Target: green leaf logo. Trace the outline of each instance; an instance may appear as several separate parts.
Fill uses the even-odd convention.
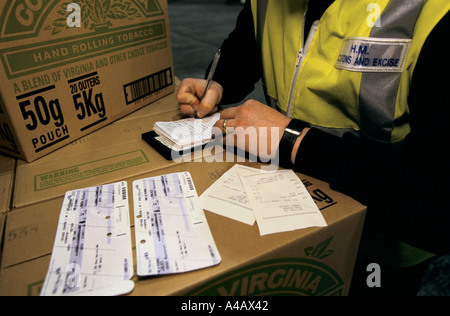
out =
[[[48,32],[52,35],[60,33],[68,28],[67,22],[67,18],[71,13],[66,10],[71,3],[80,5],[81,13],[82,27],[87,30],[96,31],[103,31],[108,30],[116,21],[123,20],[128,20],[132,21],[143,17],[148,18],[165,15],[158,0],[64,0],[60,1],[46,0],[33,1],[13,0],[9,0],[4,3],[0,13],[0,40],[11,41],[19,39],[37,37],[42,31]]]
[[[150,17],[164,14],[157,0],[78,0],[76,3],[81,7],[81,17],[82,25],[85,29],[89,29],[95,31],[104,31],[109,29],[109,27],[113,25],[114,21],[123,20],[127,20],[131,21],[143,17]],[[70,13],[65,10],[70,3],[65,1],[60,4],[60,9],[57,11],[62,17],[56,19],[49,25],[45,27],[45,30],[51,31],[52,35],[59,33],[68,28],[67,22],[67,18]]]
[[[191,296],[278,296],[341,296],[344,282],[338,274],[330,267],[322,263],[311,259],[293,258],[282,258],[253,264],[220,276],[205,284],[198,287],[187,294]]]
[[[323,259],[333,254],[335,250],[327,250],[327,249],[333,238],[334,237],[330,237],[330,238],[320,243],[315,247],[308,247],[304,249],[304,251],[306,255],[314,258]]]
[[[142,17],[142,15],[135,4],[130,1],[116,0],[77,0],[81,8],[81,17],[83,28],[97,31],[107,30],[112,25],[113,21],[122,20],[126,19],[131,20]],[[51,25],[46,26],[45,29],[52,32],[52,34],[56,34],[68,28],[66,21],[69,13],[65,10],[69,4],[67,1],[60,4],[60,9],[57,13],[63,16],[54,20]]]

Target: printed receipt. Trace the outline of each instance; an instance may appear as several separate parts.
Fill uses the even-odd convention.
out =
[[[323,227],[327,225],[320,211],[309,193],[297,175],[291,170],[282,170],[272,173],[261,172],[251,175],[240,175],[241,182],[246,192],[254,213],[261,235],[265,235],[275,233],[295,230],[310,227]]]
[[[209,211],[244,223],[253,226],[255,222],[255,218],[252,207],[249,201],[245,190],[242,184],[239,176],[257,174],[262,170],[237,164],[225,173],[199,197],[199,206],[204,209]]]
[[[261,235],[276,233],[315,226],[322,227],[327,225],[319,209],[299,178],[292,170],[282,170],[275,172],[269,172],[259,169],[236,164],[222,176],[199,197],[199,206],[214,213],[251,225],[257,222]]]
[[[136,246],[137,268],[137,275],[142,276],[160,275],[185,272],[204,268],[216,265],[222,261],[214,241],[202,209],[197,206],[198,196],[191,175],[187,172],[169,174],[140,180],[133,182],[133,188]]]
[[[131,292],[135,286],[131,279],[134,273],[133,269],[132,248],[130,228],[127,186],[126,181],[102,186],[71,191],[66,193],[60,215],[59,222],[49,269],[40,296],[93,295],[119,295]]]

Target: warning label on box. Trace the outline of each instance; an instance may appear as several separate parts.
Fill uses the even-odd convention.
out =
[[[42,191],[50,188],[75,182],[117,171],[150,162],[142,150],[138,150],[129,153],[125,153],[119,156],[108,157],[100,160],[89,162],[79,165],[71,166],[61,169],[48,172],[34,176],[34,191]]]

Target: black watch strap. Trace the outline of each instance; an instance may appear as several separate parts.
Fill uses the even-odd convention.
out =
[[[296,119],[292,119],[291,121],[285,129],[281,140],[278,148],[279,166],[290,169],[294,167],[291,159],[292,150],[297,139],[301,134],[304,128],[309,127],[309,123],[304,122]]]

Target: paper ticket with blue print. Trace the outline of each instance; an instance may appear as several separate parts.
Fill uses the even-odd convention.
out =
[[[134,288],[134,284],[131,280],[134,274],[133,267],[128,195],[126,182],[121,182],[101,186],[70,191],[66,193],[61,211],[49,269],[40,296],[105,295],[119,295],[131,292]]]
[[[137,275],[142,276],[162,275],[187,272],[217,265],[222,261],[214,241],[203,211],[197,204],[198,197],[190,172],[181,172],[133,181],[133,189],[137,267]]]

